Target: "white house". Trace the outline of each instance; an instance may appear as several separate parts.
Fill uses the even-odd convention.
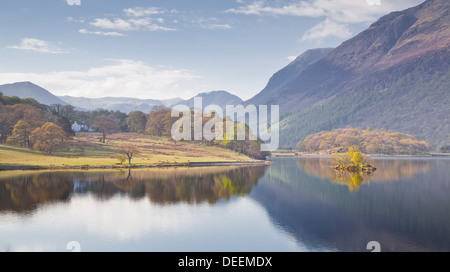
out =
[[[72,125],[72,130],[75,132],[85,131],[86,132],[92,132],[93,130],[84,124],[79,124],[76,122],[75,121]]]

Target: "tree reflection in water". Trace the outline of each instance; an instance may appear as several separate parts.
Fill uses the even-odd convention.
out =
[[[297,160],[297,165],[303,169],[304,169],[307,174],[318,177],[328,179],[334,183],[346,186],[348,187],[350,191],[355,192],[359,190],[361,185],[365,183],[376,182],[383,182],[397,180],[401,178],[408,178],[420,173],[426,173],[430,168],[430,162],[421,160],[414,161],[396,160],[373,160],[375,161],[370,163],[377,168],[377,171],[371,173],[359,172],[337,171],[333,168],[333,164],[330,158],[302,158]]]
[[[118,195],[124,195],[133,199],[141,199],[147,197],[151,202],[161,204],[182,202],[187,203],[199,203],[203,202],[214,203],[221,199],[229,199],[234,196],[240,196],[247,195],[258,181],[264,174],[267,168],[266,166],[232,166],[228,167],[214,167],[182,168],[172,169],[168,168],[139,170],[103,171],[89,171],[37,172],[26,174],[19,173],[15,175],[2,173],[5,178],[0,177],[0,211],[27,212],[33,211],[41,204],[67,201],[75,194],[82,195],[91,194],[100,200],[106,200]]]

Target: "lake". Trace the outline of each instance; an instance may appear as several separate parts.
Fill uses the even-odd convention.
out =
[[[378,170],[371,174],[358,174],[340,173],[333,170],[329,158],[307,158],[272,158],[273,164],[269,166],[234,166],[119,170],[63,171],[24,171],[0,172],[0,251],[70,251],[73,245],[83,251],[187,251],[241,252],[252,251],[274,252],[309,251],[365,251],[369,241],[379,242],[382,251],[450,251],[450,157],[374,157],[371,162]]]

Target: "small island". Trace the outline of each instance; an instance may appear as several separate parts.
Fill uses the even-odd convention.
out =
[[[336,154],[331,158],[335,164],[334,169],[340,171],[356,172],[371,173],[377,170],[377,169],[369,164],[368,160],[360,151],[358,147],[350,146],[347,153]]]

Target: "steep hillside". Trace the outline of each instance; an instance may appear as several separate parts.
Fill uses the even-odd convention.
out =
[[[246,102],[246,104],[261,105],[267,105],[274,104],[278,97],[278,93],[285,87],[298,77],[304,70],[324,57],[334,49],[332,48],[320,48],[318,49],[312,49],[305,52],[299,56],[292,62],[288,65],[273,75],[266,86],[262,91],[252,98]],[[273,101],[274,103],[270,103]]]
[[[383,17],[355,37],[345,42],[318,61],[304,69],[299,75],[284,85],[270,97],[260,100],[260,104],[278,104],[283,115],[281,127],[281,146],[294,146],[307,135],[319,131],[345,127],[366,127],[381,128],[410,134],[430,142],[437,148],[447,143],[450,132],[450,1],[442,0],[429,0],[420,5],[403,11],[391,13]]]

